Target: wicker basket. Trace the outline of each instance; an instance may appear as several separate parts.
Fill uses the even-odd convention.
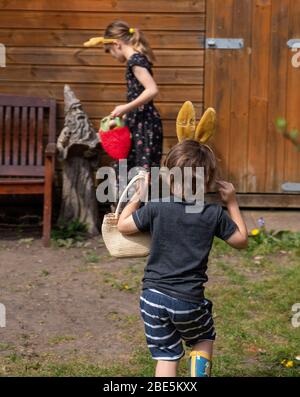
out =
[[[122,201],[131,185],[133,185],[137,180],[145,177],[146,173],[142,171],[131,180],[123,192],[121,196],[117,207],[115,213],[105,214],[102,225],[102,237],[107,249],[111,255],[119,258],[132,257],[144,257],[149,254],[151,241],[151,234],[148,232],[138,232],[130,235],[126,235],[119,232],[117,226],[119,216],[119,212]]]

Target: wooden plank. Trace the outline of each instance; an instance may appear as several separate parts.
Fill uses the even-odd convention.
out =
[[[150,12],[169,13],[171,8],[173,13],[200,13],[205,11],[205,0],[182,0],[178,1],[168,0],[152,0],[147,2],[139,0],[107,0],[103,1],[95,0],[63,0],[65,1],[58,0],[44,1],[28,0],[20,2],[19,0],[0,0],[0,9],[5,10],[21,10],[54,11],[90,11],[103,13],[115,11],[119,13],[128,12]]]
[[[237,38],[242,37],[244,40],[244,48],[241,50],[236,50],[232,51],[231,66],[231,79],[230,83],[231,87],[230,110],[230,129],[228,132],[228,139],[229,143],[228,147],[228,178],[234,185],[237,191],[242,192],[246,192],[247,160],[247,141],[248,137],[249,101],[250,67],[251,59],[251,20],[252,2],[235,0],[233,6],[233,19],[232,36]]]
[[[34,165],[30,166],[4,166],[0,167],[0,176],[11,176],[9,177],[18,176],[24,176],[39,177],[44,176],[45,172],[45,170],[43,166],[39,166]]]
[[[89,84],[73,83],[72,88],[80,100],[99,101],[115,101],[118,103],[124,99],[125,102],[126,87],[125,84],[121,85],[111,84],[101,84],[95,83],[92,85]],[[64,84],[51,83],[51,85],[45,82],[28,83],[11,81],[1,81],[1,92],[18,95],[21,91],[23,95],[39,95],[45,97],[50,97],[55,98],[58,100],[63,100],[63,92]],[[176,85],[159,86],[159,93],[155,101],[168,102],[172,99],[176,102],[182,102],[188,100],[198,102],[202,102],[203,98],[203,86],[199,85],[188,85],[182,86],[180,90]]]
[[[28,165],[30,165],[30,166],[34,165],[35,159],[35,145],[36,125],[36,108],[32,107],[30,107],[29,114],[29,140],[28,142],[29,146]]]
[[[12,161],[13,165],[17,165],[19,164],[19,160],[20,132],[20,108],[18,107],[14,107],[13,112],[13,121],[12,136],[13,144],[12,157]]]
[[[20,11],[16,10],[12,11],[1,10],[0,19],[0,27],[7,28],[53,29],[93,29],[97,31],[103,30],[114,20],[119,19],[120,15],[115,13],[76,12],[78,11],[66,12],[55,12],[50,11],[46,12],[34,11]],[[191,31],[204,30],[205,22],[205,15],[202,13],[178,14],[174,13],[163,14],[155,13],[123,13],[122,18],[127,21],[130,26],[137,27],[142,26],[144,31],[156,29],[161,31],[176,30],[182,30]]]
[[[296,53],[289,50],[288,63],[288,76],[286,100],[287,112],[286,114],[288,123],[288,130],[297,129],[300,131],[300,115],[299,111],[300,97],[300,67],[294,67],[292,63],[292,57],[296,55]],[[300,152],[297,151],[291,142],[287,141],[285,148],[285,159],[284,182],[300,182]],[[300,27],[299,23],[300,11],[300,3],[297,1],[289,1],[289,31],[288,33],[289,39],[300,37]]]
[[[5,109],[5,134],[4,151],[4,155],[5,159],[4,164],[6,165],[10,165],[11,163],[11,136],[12,116],[12,109],[9,105]]]
[[[163,124],[163,133],[164,137],[168,137],[175,138],[176,136],[176,121],[174,120],[162,120]],[[64,125],[64,117],[61,113],[60,117],[58,117],[57,122],[57,130],[58,128],[57,134],[63,129]],[[92,118],[90,117],[89,119],[91,122],[96,131],[98,131],[99,126],[101,118],[101,116],[96,118]],[[104,114],[103,117],[105,116]]]
[[[0,194],[3,195],[28,194],[43,194],[44,192],[44,186],[43,184],[25,185],[1,185],[1,182],[0,185]]]
[[[175,120],[173,121],[163,121],[163,131],[164,141],[163,145],[164,147],[163,149],[164,153],[165,153],[178,142],[177,139],[175,125]],[[63,129],[64,125],[64,118],[58,118],[57,123],[57,135]],[[90,121],[97,132],[100,120],[101,119],[94,119],[90,118]]]
[[[5,106],[35,106],[46,107],[50,106],[51,100],[47,99],[48,98],[32,97],[28,98],[28,97],[20,95],[20,89],[16,96],[15,95],[7,94],[1,88],[0,101],[0,105]],[[5,84],[5,80],[3,80],[2,83]]]
[[[66,30],[48,29],[48,30],[41,26],[37,35],[35,29],[20,29],[16,28],[6,29],[0,29],[0,42],[5,44],[7,48],[12,47],[61,47],[65,48],[69,47],[83,48],[82,44],[91,37],[102,35],[104,31],[99,31],[99,29],[88,30],[88,28],[84,30],[74,30],[70,29]],[[165,49],[169,50],[176,49],[204,49],[204,44],[205,30],[203,26],[201,31],[200,27],[192,33],[184,30],[166,31],[155,30],[147,31],[146,36],[151,46],[154,50],[159,49]]]
[[[4,107],[2,106],[0,106],[0,165],[4,164],[3,163],[4,157],[4,136],[5,138],[4,129]]]
[[[8,47],[6,54],[6,65],[13,65],[27,64],[32,65],[51,65],[82,66],[118,66],[119,62],[107,54],[101,48],[93,49],[81,49],[48,47],[44,48],[28,47]],[[155,68],[160,67],[199,67],[204,65],[204,50],[162,50],[158,49],[154,52],[158,61],[154,63]]]
[[[211,143],[214,147],[217,156],[220,160],[219,169],[219,177],[223,179],[228,179],[229,138],[230,124],[230,109],[231,91],[230,82],[232,78],[231,61],[233,56],[232,51],[227,51],[215,49],[206,49],[205,74],[205,107],[213,106],[217,112],[217,131],[211,141]],[[221,0],[207,0],[207,15],[210,15],[207,21],[207,37],[232,37],[232,25],[234,0],[228,0],[225,2]]]
[[[215,59],[215,53],[206,49],[205,52],[205,73],[204,96],[204,101],[205,107],[211,106],[216,108],[216,99],[215,101],[216,93],[216,82]],[[215,0],[206,0],[206,37],[215,37],[215,29],[216,7]]]
[[[12,65],[4,70],[1,78],[9,81],[48,82],[75,83],[79,81],[82,83],[110,83],[112,84],[121,83],[125,82],[124,67],[90,67],[74,66],[70,67],[60,66],[31,66],[27,65],[19,66]],[[167,68],[155,68],[154,72],[155,80],[160,86],[174,84],[180,85],[189,84],[203,84],[203,68],[173,68],[169,67]]]
[[[269,56],[270,44],[271,12],[271,0],[256,0],[253,9],[252,40],[252,60],[250,98],[250,113],[249,136],[247,192],[265,193],[265,178],[268,171],[266,168],[266,151],[267,153],[266,139],[268,103],[268,87],[270,60]]]
[[[49,132],[48,139],[48,143],[51,143],[56,142],[56,126],[57,108],[56,101],[53,99],[50,100],[49,114],[48,119],[49,117],[48,128],[48,134]]]
[[[43,133],[44,115],[43,108],[39,107],[37,111],[37,130],[36,149],[36,165],[41,166],[43,163]]]
[[[109,114],[114,108],[118,103],[124,103],[120,100],[119,102],[107,102],[109,101],[99,102],[81,101],[83,109],[89,117],[94,119],[101,118]],[[164,102],[159,102],[155,101],[155,105],[160,114],[162,119],[167,120],[172,120],[175,122],[178,112],[182,105],[182,102],[176,102],[172,103]],[[203,103],[197,102],[193,102],[196,111],[197,119],[199,119],[203,112]],[[58,103],[58,114],[62,117],[64,114],[64,102],[60,101]]]
[[[268,209],[273,208],[287,208],[285,209],[294,208],[300,208],[300,194],[257,194],[251,193],[253,194],[237,194],[238,203],[241,208],[264,208]],[[207,202],[220,202],[219,195],[214,193],[210,193],[206,195]]]
[[[27,164],[27,153],[28,145],[27,147],[28,141],[27,143],[28,133],[28,107],[23,106],[22,108],[21,123],[21,134],[22,138],[21,143],[21,157],[20,164],[23,166]]]
[[[269,80],[269,87],[268,98],[269,102],[268,111],[268,118],[266,164],[266,179],[265,192],[282,192],[281,186],[284,181],[285,161],[285,139],[276,130],[275,122],[278,117],[286,117],[286,97],[290,96],[290,91],[287,91],[287,61],[289,58],[289,52],[286,44],[288,40],[288,26],[289,0],[276,0],[272,2],[271,46]]]

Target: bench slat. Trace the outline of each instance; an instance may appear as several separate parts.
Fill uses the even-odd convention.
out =
[[[34,184],[9,184],[1,185],[1,182],[0,185],[0,194],[4,194],[8,195],[15,194],[31,194],[29,195],[36,194],[44,194],[44,184],[40,183]]]
[[[39,107],[38,110],[38,116],[37,135],[37,155],[36,164],[38,165],[42,165],[43,161],[43,129],[44,115],[44,111],[42,107]]]
[[[12,108],[9,106],[6,107],[5,116],[5,137],[4,150],[5,150],[4,157],[5,155],[4,164],[6,165],[10,165],[11,155],[11,118]]]
[[[28,128],[28,107],[23,106],[22,108],[21,127],[21,153],[20,164],[22,165],[26,165],[27,163],[27,148]]]
[[[6,94],[1,94],[0,97],[0,105],[3,106],[12,106],[10,107],[19,106],[24,106],[31,107],[29,106],[38,107],[50,107],[54,100],[53,99],[36,97],[17,96]]]
[[[19,151],[20,125],[19,127],[20,121],[19,119],[20,115],[20,109],[19,107],[15,107],[14,109],[13,116],[13,149],[12,153],[13,161],[13,165],[18,165],[19,163]]]
[[[3,163],[3,151],[4,145],[3,147],[4,141],[4,107],[2,106],[0,106],[0,167]]]
[[[36,110],[34,107],[30,107],[29,122],[29,154],[28,165],[34,165],[35,159],[35,140],[36,120]]]
[[[42,184],[46,181],[42,178],[32,178],[28,179],[22,178],[0,178],[0,185],[9,185],[28,184]]]
[[[30,176],[35,177],[44,176],[45,174],[45,167],[43,166],[5,166],[5,165],[0,167],[0,176],[9,176],[7,177],[13,176],[17,176],[15,177],[22,176]]]

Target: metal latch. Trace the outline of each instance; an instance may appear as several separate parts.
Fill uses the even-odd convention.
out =
[[[300,183],[286,182],[281,185],[283,191],[286,192],[300,193]]]
[[[300,39],[289,39],[287,43],[288,47],[293,49],[293,48],[297,49],[299,48],[300,50]]]
[[[240,49],[244,47],[244,40],[241,38],[235,39],[237,38],[207,38],[206,41],[205,46],[206,48],[215,49]]]

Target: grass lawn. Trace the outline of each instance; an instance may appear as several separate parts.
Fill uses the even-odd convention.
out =
[[[300,329],[292,326],[292,305],[300,301],[300,233],[286,233],[277,238],[251,238],[248,250],[238,251],[232,249],[220,240],[215,240],[209,263],[209,280],[206,290],[206,296],[214,302],[214,315],[217,334],[213,364],[213,376],[300,376],[300,366],[286,368],[281,363],[283,359],[293,360],[296,355],[300,355]],[[141,329],[135,329],[135,324],[141,321],[136,314],[127,315],[124,327],[124,343],[134,340],[134,347],[126,362],[118,362],[118,356],[114,353],[109,364],[104,365],[99,362],[78,356],[74,359],[67,362],[60,362],[59,358],[52,355],[25,358],[13,352],[8,355],[0,356],[0,375],[29,376],[153,376],[154,364],[148,352]],[[121,291],[123,297],[135,295],[138,297],[143,269],[141,259],[138,263],[118,268],[109,268],[101,273],[103,283],[111,289]],[[187,365],[188,353],[180,363],[179,376],[188,376]],[[92,254],[85,261],[95,264],[99,258]],[[65,336],[71,344],[73,337]],[[0,344],[0,352],[7,347]],[[53,344],[62,342],[54,339]]]

